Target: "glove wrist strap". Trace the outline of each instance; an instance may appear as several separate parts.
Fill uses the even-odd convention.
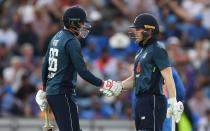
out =
[[[173,104],[177,103],[176,97],[171,97],[173,98],[169,98],[168,101],[168,103],[171,105],[175,105]]]

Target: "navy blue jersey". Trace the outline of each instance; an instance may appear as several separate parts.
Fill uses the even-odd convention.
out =
[[[55,35],[50,42],[48,46],[48,48],[43,65],[42,70],[42,72],[43,86],[46,87],[46,91],[47,95],[52,95],[68,93],[75,93],[75,89],[77,78],[77,73],[84,79],[92,84],[96,86],[101,86],[103,81],[97,78],[91,73],[87,70],[83,57],[81,53],[81,48],[80,43],[76,37],[70,32],[66,30],[62,30],[55,34]]]
[[[139,50],[135,58],[134,69],[134,74],[135,82],[134,80],[135,93],[136,95],[147,94],[152,94],[163,95],[163,88],[162,90],[164,80],[162,76],[160,71],[165,68],[170,66],[170,64],[167,52],[166,51],[161,45],[161,44],[155,41],[151,41],[153,42],[148,43]]]

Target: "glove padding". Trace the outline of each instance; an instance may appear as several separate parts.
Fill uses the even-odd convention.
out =
[[[167,118],[173,117],[177,124],[180,120],[181,116],[181,115],[184,110],[184,107],[182,102],[181,101],[177,102],[175,97],[175,99],[173,98],[171,98],[171,100],[169,100],[169,104],[170,104],[169,108],[167,110]]]
[[[119,82],[111,80],[110,79],[105,81],[104,80],[104,84],[103,87],[100,89],[101,93],[102,91],[104,95],[109,97],[112,96],[118,96],[121,92],[123,88],[123,87],[122,83],[118,81]]]
[[[113,95],[112,91],[105,89],[101,88],[100,90],[104,95],[109,97],[113,96]]]
[[[46,97],[46,92],[42,91],[44,90],[39,90],[36,95],[36,101],[39,106],[41,111],[45,111],[46,108],[48,103]]]

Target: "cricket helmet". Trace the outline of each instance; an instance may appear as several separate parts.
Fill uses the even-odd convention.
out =
[[[91,24],[88,22],[86,13],[83,9],[78,6],[74,6],[69,8],[64,12],[63,19],[64,26],[68,29],[71,28],[74,33],[74,34],[78,36],[79,35],[83,38],[84,38],[88,35],[89,31],[90,27],[91,29]],[[81,23],[85,24],[84,25],[81,29]]]
[[[83,9],[78,6],[73,6],[69,8],[64,12],[63,19],[64,26],[68,28],[72,25],[70,24],[75,24],[73,25],[78,26],[77,24],[81,23],[79,22],[89,23],[87,19],[87,17],[86,13]]]
[[[133,28],[137,28],[148,29],[152,29],[154,33],[154,34],[158,34],[159,32],[159,26],[157,21],[155,17],[152,15],[148,13],[145,13],[138,15],[135,19],[132,25],[128,27]]]

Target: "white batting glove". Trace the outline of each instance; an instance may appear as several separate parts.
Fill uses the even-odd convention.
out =
[[[116,96],[120,95],[121,91],[122,93],[123,87],[122,82],[118,81],[114,81],[113,84],[112,88],[110,89],[113,93],[115,97]]]
[[[184,110],[184,107],[182,102],[181,101],[177,102],[176,99],[177,98],[170,98],[169,101],[169,105],[170,105],[168,109],[167,110],[167,118],[173,117],[175,120],[177,124],[180,120],[181,116],[181,115]]]
[[[113,92],[111,91],[110,90],[111,86],[112,88],[113,82],[113,81],[109,79],[109,80],[104,81],[104,83],[102,87],[101,86],[100,90],[104,95],[109,97],[113,96]]]
[[[104,81],[104,85],[103,86],[100,90],[102,93],[103,91],[103,94],[109,97],[115,95],[113,96],[118,96],[121,92],[123,88],[122,83],[121,82],[117,82],[109,79],[109,80]]]
[[[46,108],[48,103],[47,102],[46,96],[46,92],[42,91],[44,90],[39,90],[36,95],[36,99],[35,97],[37,103],[39,106],[41,111],[45,111]]]
[[[109,90],[101,88],[100,90],[104,95],[109,97],[113,96],[113,93]]]

